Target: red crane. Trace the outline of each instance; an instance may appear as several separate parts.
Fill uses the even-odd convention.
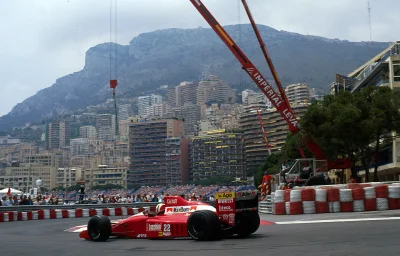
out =
[[[246,11],[249,16],[257,36],[274,78],[282,95],[277,94],[273,88],[249,59],[241,50],[225,30],[208,10],[201,0],[189,0],[208,23],[211,27],[237,59],[241,63],[242,67],[279,112],[288,124],[290,130],[293,134],[297,134],[300,130],[299,123],[291,108],[287,100],[279,79],[265,46],[259,34],[251,15],[248,7],[244,0],[241,1],[245,4]],[[325,154],[319,146],[308,135],[305,139],[307,146],[313,154],[316,159],[321,160],[327,160],[329,169],[336,169],[349,168],[349,163],[348,159],[339,159],[334,162],[328,160]]]

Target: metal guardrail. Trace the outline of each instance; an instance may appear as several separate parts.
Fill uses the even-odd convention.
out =
[[[272,214],[273,210],[273,202],[274,192],[272,192],[271,195],[268,195],[266,200],[262,201],[259,202],[259,212],[261,213],[268,214]]]
[[[78,208],[89,209],[115,208],[121,207],[134,208],[153,206],[156,206],[159,202],[154,203],[152,202],[145,203],[124,203],[102,204],[82,204],[60,205],[29,205],[7,206],[0,206],[0,212],[18,211],[20,212],[31,211],[51,209],[74,209]],[[215,201],[203,201],[206,203],[211,205],[215,207]]]
[[[132,208],[136,208],[150,206],[155,206],[159,203],[154,203],[150,202],[148,203],[125,203],[103,204],[82,204],[60,205],[30,205],[8,206],[0,206],[0,212],[17,211],[23,212],[26,211],[31,211],[51,209],[74,209],[79,208],[90,209],[113,208],[123,207]]]

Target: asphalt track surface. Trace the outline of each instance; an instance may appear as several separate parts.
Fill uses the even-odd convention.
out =
[[[387,212],[335,214],[301,215],[295,216],[283,216],[261,215],[262,219],[277,222],[282,224],[264,225],[251,237],[242,240],[236,238],[213,242],[199,242],[188,239],[174,240],[154,240],[112,239],[104,243],[96,243],[79,239],[78,233],[65,232],[65,230],[72,227],[87,224],[87,218],[0,223],[0,256],[7,256],[105,256],[114,255],[119,256],[174,255],[198,255],[217,256],[244,255],[299,255],[303,256],[314,255],[333,255],[337,256],[350,255],[400,255],[400,211],[385,211]],[[312,221],[322,221],[322,223],[309,223]],[[300,221],[306,221],[305,225]],[[280,225],[285,223],[289,225]]]

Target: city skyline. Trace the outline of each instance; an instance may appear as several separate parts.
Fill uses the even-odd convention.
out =
[[[2,17],[8,21],[4,30],[9,35],[6,40],[0,42],[0,54],[4,63],[0,73],[4,78],[3,93],[0,97],[0,116],[8,113],[13,106],[34,94],[39,90],[50,86],[58,78],[77,71],[83,66],[86,49],[97,44],[109,41],[109,2],[87,1],[83,2],[71,1],[58,1],[24,2],[24,6],[30,8],[21,8],[23,2],[15,1],[2,3]],[[279,1],[264,3],[255,0],[250,4],[257,22],[274,28],[298,33],[358,41],[369,41],[369,28],[366,2],[345,0],[327,3],[319,1],[297,1],[289,0],[284,3]],[[174,1],[156,1],[157,8],[143,0],[138,0],[133,2],[118,1],[118,43],[126,45],[135,36],[141,33],[172,27],[183,28],[208,27],[189,2],[185,3]],[[394,24],[398,23],[399,16],[394,15],[398,10],[394,0],[370,1],[372,9],[372,39],[380,41],[396,41],[400,35],[392,32]],[[242,8],[240,18],[237,14],[237,2],[225,1],[203,1],[224,25],[248,22]],[[22,69],[24,76],[8,75],[19,73]],[[181,21],[181,17],[185,19],[185,25]],[[141,24],[141,26],[132,26],[132,24]],[[171,17],[180,17],[179,19],[171,19]],[[312,4],[312,11],[308,7]],[[386,6],[392,6],[389,10]]]

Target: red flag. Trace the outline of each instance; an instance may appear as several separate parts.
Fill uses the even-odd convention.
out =
[[[11,190],[9,186],[9,188],[7,194],[10,198],[11,195]]]

